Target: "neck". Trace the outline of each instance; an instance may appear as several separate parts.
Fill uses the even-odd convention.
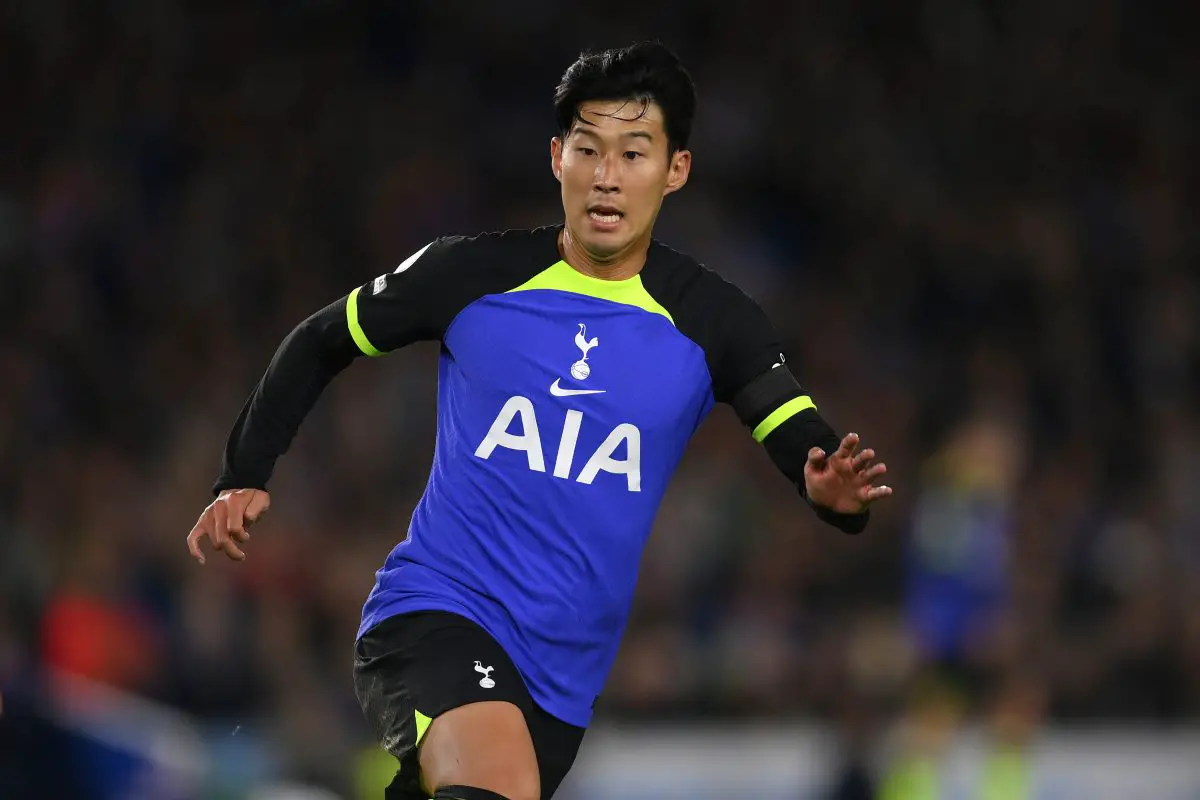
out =
[[[616,281],[628,279],[640,273],[646,262],[649,245],[649,236],[642,237],[634,241],[623,251],[615,254],[610,258],[600,259],[587,252],[572,235],[568,226],[564,226],[559,238],[558,246],[561,259],[580,273],[599,279]]]

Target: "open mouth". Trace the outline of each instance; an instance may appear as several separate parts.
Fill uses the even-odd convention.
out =
[[[622,212],[615,208],[608,206],[591,206],[588,211],[589,218],[595,222],[604,225],[614,225],[620,221],[624,216]]]
[[[610,205],[594,205],[588,207],[588,216],[593,218],[597,222],[606,222],[608,223],[619,222],[621,218],[625,216],[618,208]]]

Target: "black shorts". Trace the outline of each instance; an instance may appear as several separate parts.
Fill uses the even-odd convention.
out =
[[[454,708],[480,701],[508,701],[522,709],[532,738],[538,763],[543,800],[551,798],[573,764],[586,730],[556,719],[536,704],[506,652],[482,627],[460,615],[433,610],[392,616],[368,630],[356,643],[354,667],[355,690],[361,707],[383,747],[401,762],[397,775],[385,794],[386,800],[426,800],[419,787],[418,743],[430,720]]]

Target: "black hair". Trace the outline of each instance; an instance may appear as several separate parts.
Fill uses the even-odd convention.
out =
[[[557,126],[564,139],[579,117],[580,104],[587,101],[606,100],[627,100],[641,104],[641,111],[626,119],[636,119],[643,115],[651,102],[657,103],[663,112],[670,153],[686,148],[691,131],[696,102],[695,88],[691,77],[675,54],[660,42],[639,42],[623,48],[583,53],[565,72],[554,93],[554,106]]]

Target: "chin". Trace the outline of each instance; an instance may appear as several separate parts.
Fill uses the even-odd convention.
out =
[[[627,230],[601,231],[593,229],[585,220],[583,229],[577,239],[589,252],[598,257],[605,257],[614,256],[626,250],[634,239]]]
[[[600,260],[606,260],[617,256],[628,247],[629,241],[626,237],[619,238],[609,235],[598,235],[594,234],[581,241],[585,248],[592,256]]]

